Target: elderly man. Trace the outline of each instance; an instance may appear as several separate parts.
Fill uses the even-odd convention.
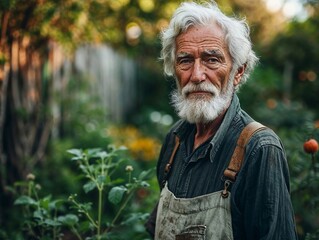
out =
[[[173,16],[168,27],[162,34],[162,57],[166,74],[176,78],[177,89],[172,95],[172,102],[181,120],[176,123],[168,134],[162,147],[157,168],[157,175],[161,190],[159,202],[146,225],[147,230],[157,239],[196,239],[219,240],[232,239],[239,240],[270,240],[297,239],[295,230],[294,217],[289,191],[289,175],[286,157],[281,141],[273,131],[257,123],[245,112],[241,109],[236,92],[246,80],[258,60],[253,50],[249,35],[249,29],[246,22],[225,16],[215,4],[200,5],[195,3],[182,3]]]

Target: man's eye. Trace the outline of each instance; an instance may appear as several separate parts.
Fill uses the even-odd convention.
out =
[[[207,63],[217,63],[220,61],[216,58],[209,58],[205,60]]]
[[[183,58],[185,59],[181,59],[177,62],[180,64],[189,64],[193,61],[192,60],[188,58]]]
[[[209,57],[203,60],[203,64],[205,64],[208,68],[213,69],[214,69],[218,68],[221,62],[219,58],[213,57]]]

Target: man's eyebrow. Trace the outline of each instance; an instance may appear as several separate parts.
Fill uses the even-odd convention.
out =
[[[189,57],[191,56],[191,54],[187,52],[180,52],[179,53],[178,52],[176,56],[177,60],[178,58]]]
[[[219,50],[211,49],[206,49],[202,54],[202,56],[208,56],[206,55],[211,56],[215,56],[219,58],[223,58],[222,59],[224,58],[224,54]]]

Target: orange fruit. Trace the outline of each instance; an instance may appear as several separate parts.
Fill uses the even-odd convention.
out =
[[[305,152],[308,153],[309,153],[313,154],[317,152],[319,148],[318,143],[315,139],[312,138],[310,139],[304,143],[303,147]]]

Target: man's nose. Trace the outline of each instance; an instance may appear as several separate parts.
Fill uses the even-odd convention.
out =
[[[202,63],[200,59],[195,59],[194,65],[193,66],[193,70],[190,81],[194,82],[195,83],[199,83],[206,80],[205,66]]]

